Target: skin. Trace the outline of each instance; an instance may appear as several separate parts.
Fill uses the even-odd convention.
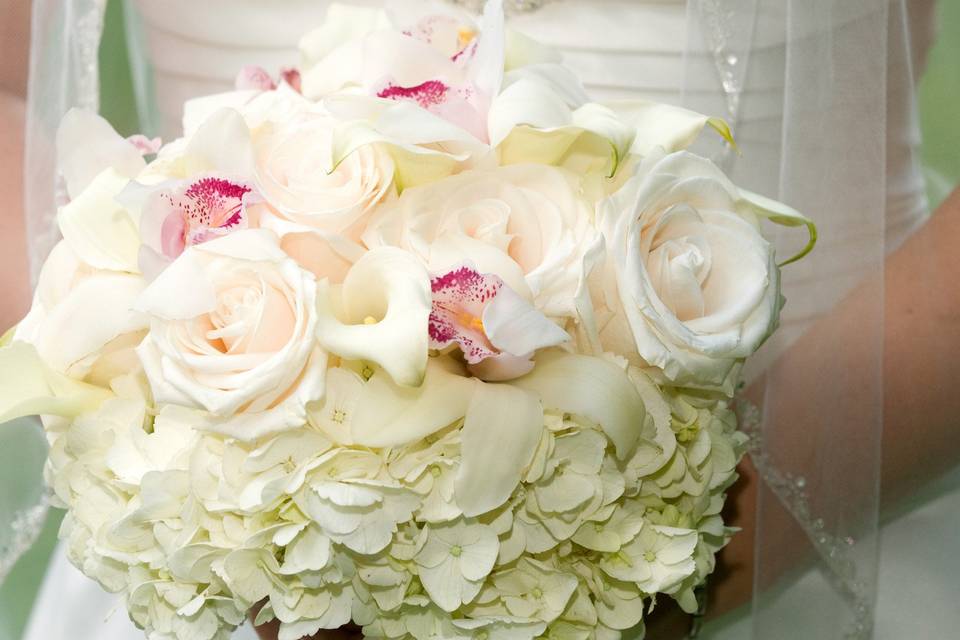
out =
[[[886,304],[884,375],[883,497],[886,504],[895,502],[957,463],[960,441],[955,416],[960,415],[960,395],[950,389],[960,370],[960,361],[947,355],[960,352],[960,295],[955,283],[960,270],[960,254],[953,245],[960,236],[960,188],[904,246],[888,258],[885,276]],[[0,327],[10,327],[28,310],[29,298],[22,198],[23,101],[25,97],[30,4],[21,0],[0,0],[0,137]],[[719,615],[746,602],[752,593],[756,504],[760,480],[748,459],[740,465],[741,480],[730,493],[725,516],[731,524],[743,529],[720,554],[718,569],[711,581],[710,616]],[[832,366],[852,367],[873,357],[871,341],[865,340],[858,324],[859,310],[876,292],[879,281],[867,282],[838,307],[830,319],[814,327],[785,357],[788,370],[808,373],[788,382],[813,394],[822,377],[808,375],[820,370],[817,344],[845,344],[843,359]],[[648,622],[649,640],[674,640],[685,635],[690,623],[667,599],[663,599]],[[787,517],[772,520],[770,536],[784,551],[805,546],[797,529]],[[314,640],[354,640],[361,637],[356,629],[320,632]],[[799,423],[817,418],[799,401],[794,413]],[[257,628],[261,639],[276,640],[276,624]],[[793,554],[783,552],[784,570],[789,569]],[[916,0],[913,7],[928,7],[932,0]],[[811,397],[799,391],[797,398]]]
[[[29,283],[22,204],[23,193],[22,186],[23,122],[28,63],[30,3],[22,0],[0,0],[0,105],[0,239],[0,305],[0,333],[20,319],[29,307]]]

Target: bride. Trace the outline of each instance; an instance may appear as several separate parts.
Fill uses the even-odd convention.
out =
[[[641,96],[686,104],[728,118],[736,126],[741,156],[709,148],[745,185],[780,196],[816,217],[824,235],[819,260],[789,275],[783,289],[790,300],[781,334],[766,347],[765,376],[754,376],[746,395],[763,402],[763,436],[728,507],[733,522],[744,529],[722,554],[722,566],[711,580],[708,615],[718,615],[754,598],[754,638],[841,637],[850,629],[868,638],[875,580],[877,491],[881,414],[883,419],[883,501],[903,496],[956,462],[960,447],[950,421],[960,409],[960,398],[944,389],[957,372],[951,353],[960,346],[955,325],[960,297],[948,295],[960,266],[951,239],[960,235],[960,196],[956,195],[928,220],[914,153],[917,144],[912,127],[911,69],[921,66],[932,2],[893,3],[883,11],[882,1],[555,0],[519,1],[513,28],[558,47],[597,98]],[[152,62],[153,76],[137,76],[143,126],[175,137],[181,102],[188,96],[229,89],[237,68],[250,62],[275,68],[289,61],[302,26],[321,20],[325,2],[294,0],[281,4],[250,0],[134,2],[143,32],[132,32],[133,53]],[[27,640],[78,637],[129,640],[142,636],[119,613],[101,622],[117,604],[57,556],[35,607]],[[4,327],[15,323],[27,305],[25,286],[26,258],[19,208],[18,150],[4,148],[3,209]],[[22,2],[0,2],[4,23],[22,31],[2,39],[5,90],[23,96],[24,53],[15,53],[27,34]],[[0,145],[19,146],[23,106],[14,96],[0,99]],[[680,638],[691,624],[661,607],[648,637]],[[802,625],[792,633],[783,629],[784,618]],[[799,579],[790,572],[799,565],[808,569]],[[158,99],[150,100],[149,81]]]

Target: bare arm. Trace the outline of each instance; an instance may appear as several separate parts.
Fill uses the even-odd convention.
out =
[[[32,3],[27,0],[0,0],[0,93],[7,93],[23,97],[26,95],[28,69],[30,13]]]
[[[953,390],[960,371],[960,252],[955,248],[960,238],[960,188],[937,211],[929,222],[887,260],[885,278],[884,429],[882,447],[882,504],[889,507],[960,462],[960,395]],[[816,360],[824,357],[817,345],[846,345],[843,353],[833,354],[837,366],[856,366],[859,359],[871,357],[872,340],[861,340],[859,319],[865,296],[874,295],[877,283],[867,283],[787,352],[788,370],[799,373],[785,383],[797,387],[797,424],[817,419],[805,398],[816,397],[803,391],[822,383],[805,372],[817,371]],[[729,504],[731,523],[744,529],[721,554],[721,568],[712,580],[711,614],[721,614],[747,601],[751,595],[755,539],[754,518],[759,479],[753,466],[746,460],[741,466],[742,482],[732,495]],[[780,540],[784,550],[804,548],[797,526],[783,521],[779,530],[770,532],[771,539]],[[791,562],[792,553],[782,553],[785,564]]]
[[[23,0],[0,0],[0,332],[18,321],[26,311],[29,299],[24,217],[22,208],[23,186],[22,163],[23,153],[24,99],[26,93],[27,61],[29,45],[29,19],[30,3]]]

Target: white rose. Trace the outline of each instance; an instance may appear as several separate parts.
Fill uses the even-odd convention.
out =
[[[479,272],[496,274],[513,290],[531,301],[546,315],[576,317],[576,300],[585,282],[587,257],[600,243],[600,235],[592,226],[593,209],[581,194],[577,177],[564,169],[538,165],[515,165],[491,170],[469,171],[423,186],[405,190],[394,206],[383,208],[374,215],[364,236],[367,246],[394,245],[414,252],[434,273],[444,273],[466,261],[473,263]]]
[[[760,234],[759,219],[768,215],[709,161],[682,151],[671,155],[655,154],[645,160],[624,187],[601,205],[600,225],[606,240],[609,267],[604,287],[612,317],[598,318],[601,346],[661,370],[666,379],[681,385],[722,389],[732,394],[739,361],[753,353],[777,326],[781,304],[779,272],[772,247]]]
[[[44,264],[30,311],[17,327],[14,338],[33,344],[44,362],[56,370],[79,379],[90,377],[92,382],[106,384],[115,372],[104,356],[120,357],[120,352],[136,344],[149,323],[147,317],[133,310],[133,305],[145,286],[143,278],[137,274],[96,269],[81,261],[67,241],[61,241],[53,250]]]
[[[281,251],[270,231],[246,230],[189,248],[142,293],[137,306],[152,316],[150,331],[138,350],[157,403],[200,408],[209,412],[209,428],[245,440],[305,424],[307,403],[323,398],[326,354],[315,342],[317,292],[315,278]]]
[[[255,178],[261,192],[276,212],[275,216],[264,216],[260,225],[272,228],[281,235],[294,232],[311,232],[343,234],[355,238],[359,236],[363,220],[373,207],[393,193],[394,165],[390,155],[375,145],[366,145],[353,152],[334,167],[332,149],[336,122],[328,116],[317,114],[304,114],[281,123],[266,123],[254,136],[255,162]]]

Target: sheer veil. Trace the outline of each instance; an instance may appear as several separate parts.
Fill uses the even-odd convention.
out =
[[[43,261],[59,237],[55,219],[57,204],[62,196],[56,169],[55,133],[60,119],[71,107],[98,108],[97,54],[106,0],[34,0],[33,8],[26,136],[24,201],[31,282],[35,283]],[[0,430],[0,582],[7,575],[16,561],[31,545],[39,534],[45,518],[47,505],[41,470],[46,453],[46,442],[37,420],[18,420]]]
[[[734,125],[741,153],[723,156],[739,185],[775,196],[812,216],[819,224],[821,241],[812,259],[786,269],[783,288],[787,300],[782,329],[763,349],[748,380],[762,374],[752,389],[763,388],[761,408],[744,403],[744,427],[754,433],[752,460],[762,478],[756,519],[753,633],[754,638],[870,638],[877,579],[879,478],[883,396],[884,302],[884,257],[911,229],[887,228],[892,206],[904,209],[887,177],[899,184],[919,179],[909,139],[914,127],[912,71],[909,62],[905,3],[896,0],[698,0],[689,3],[691,33],[688,51],[688,87],[712,70],[721,88],[713,97],[687,91],[688,105],[713,114],[723,107]],[[856,329],[844,328],[841,309],[855,307]],[[776,236],[779,249],[789,253],[791,238]],[[908,132],[890,140],[885,132]],[[926,207],[922,197],[909,207]]]
[[[735,129],[740,151],[706,146],[701,151],[716,157],[742,186],[781,199],[817,220],[822,240],[812,260],[788,267],[783,288],[789,301],[782,331],[764,347],[749,387],[756,406],[744,401],[743,423],[754,435],[752,458],[763,479],[757,517],[753,637],[759,640],[793,637],[789,628],[805,628],[800,637],[867,639],[871,634],[876,582],[880,438],[882,431],[883,273],[887,242],[886,215],[890,150],[885,130],[910,130],[912,85],[904,0],[687,0],[688,36],[684,101],[691,109],[727,117]],[[96,47],[101,29],[104,0],[36,0],[28,123],[27,210],[32,262],[36,270],[57,237],[53,220],[58,194],[53,139],[59,117],[72,105],[97,106]],[[842,341],[832,314],[839,305],[856,303],[858,320],[856,345]],[[788,255],[794,238],[774,236],[783,255]],[[916,169],[908,157],[902,165]],[[540,4],[516,0],[517,5]]]

